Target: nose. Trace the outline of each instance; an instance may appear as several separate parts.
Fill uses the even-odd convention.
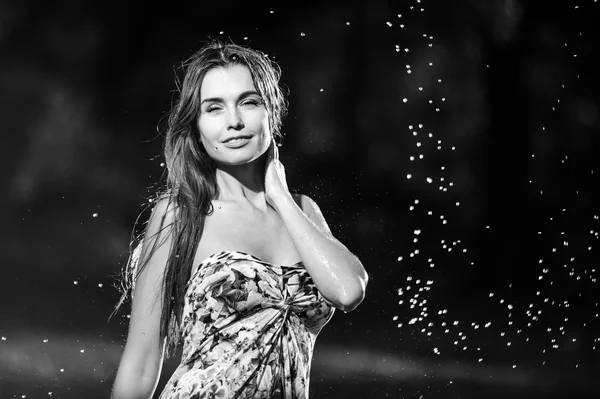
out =
[[[235,109],[229,111],[228,113],[227,122],[227,129],[240,130],[244,128],[244,124],[236,107]]]

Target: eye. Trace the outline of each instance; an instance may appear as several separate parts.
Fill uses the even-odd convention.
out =
[[[247,105],[258,106],[262,103],[260,101],[252,99],[246,101],[241,105]]]
[[[220,107],[216,106],[212,105],[214,106],[211,106],[207,107],[206,112],[208,113],[212,113],[212,112],[220,109]]]

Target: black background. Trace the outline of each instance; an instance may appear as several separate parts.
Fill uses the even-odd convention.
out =
[[[0,397],[108,398],[126,337],[128,308],[107,320],[119,297],[116,276],[125,263],[132,226],[161,174],[161,129],[175,89],[173,69],[210,35],[264,51],[281,66],[290,104],[281,154],[291,189],[310,195],[320,206],[335,235],[361,259],[371,278],[364,302],[352,313],[337,312],[317,340],[311,375],[311,398],[414,398],[595,397],[600,390],[595,381],[600,348],[598,276],[598,88],[597,23],[600,6],[595,0],[547,2],[506,0],[406,1],[402,2],[297,2],[293,3],[221,1],[214,2],[0,1],[0,118],[4,140],[0,172],[3,176],[0,299]],[[174,357],[165,364],[157,394],[180,360]]]

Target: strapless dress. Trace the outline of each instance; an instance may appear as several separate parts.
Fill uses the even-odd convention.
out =
[[[212,255],[202,261],[188,282],[181,324],[183,347],[181,362],[164,387],[158,399],[211,398],[278,398],[287,399],[308,398],[311,362],[313,350],[318,333],[334,314],[335,309],[324,299],[301,262],[289,266],[273,264],[241,251],[224,251]]]

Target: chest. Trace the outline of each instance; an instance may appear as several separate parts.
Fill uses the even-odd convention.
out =
[[[214,212],[206,218],[204,229],[195,258],[194,267],[209,256],[221,251],[230,250],[244,252],[255,256],[267,262],[282,265],[292,264],[301,260],[288,230],[280,217],[274,212],[264,214],[242,210],[231,207],[217,205]]]

